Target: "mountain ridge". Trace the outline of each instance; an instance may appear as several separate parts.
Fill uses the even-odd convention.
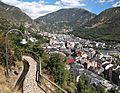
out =
[[[26,26],[26,22],[30,28],[28,29],[31,31],[41,31],[46,32],[44,31],[55,33],[67,33],[74,34],[74,35],[82,37],[82,38],[100,40],[111,40],[120,41],[120,19],[120,7],[116,7],[107,9],[106,10],[101,12],[99,15],[95,15],[95,14],[88,11],[84,9],[75,8],[61,9],[52,13],[46,15],[33,20],[21,10],[19,8],[3,3],[0,0],[0,18],[1,22],[0,23],[0,27],[4,29],[16,27],[16,25],[19,26],[22,24],[24,28]],[[3,22],[5,23],[2,23]]]
[[[32,21],[32,19],[21,10],[17,7],[9,5],[6,4],[0,1],[0,10],[1,14],[0,17],[2,17],[14,22],[19,22],[17,21],[22,22],[26,22],[31,23]]]
[[[74,8],[70,8],[66,9],[61,9],[59,10],[46,15],[38,18],[34,20],[38,23],[41,22],[45,23],[44,24],[44,26],[46,26],[45,28],[49,27],[48,29],[52,30],[50,31],[57,29],[58,31],[58,32],[65,30],[70,30],[76,26],[81,26],[87,22],[88,21],[95,17],[96,15],[84,9]],[[62,25],[63,27],[60,26]]]
[[[17,7],[6,4],[0,1],[0,18],[1,20],[5,20],[9,22],[8,23],[4,21],[7,25],[9,24],[10,25],[11,23],[11,27],[8,27],[9,28],[8,29],[17,27],[19,28],[20,26],[24,28],[21,29],[32,31],[30,32],[34,31],[38,31],[39,30],[39,26],[42,24],[38,24],[25,13],[20,9]],[[6,28],[7,29],[7,27],[4,28]],[[2,27],[2,24],[1,25]],[[15,26],[12,26],[13,25]]]
[[[115,7],[107,9],[106,10],[102,12],[94,18],[85,24],[81,27],[74,29],[73,33],[72,31],[71,33],[75,35],[89,39],[103,40],[114,41],[118,41],[119,43],[120,39],[120,36],[119,38],[120,34],[120,7]]]

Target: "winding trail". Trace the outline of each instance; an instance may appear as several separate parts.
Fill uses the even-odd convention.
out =
[[[23,70],[17,81],[15,85],[15,88],[18,90],[22,90],[22,93],[55,93],[55,87],[61,90],[62,92],[60,93],[67,93],[66,91],[57,85],[53,82],[49,80],[50,79],[45,76],[41,74],[41,77],[42,81],[37,80],[41,78],[38,77],[39,73],[38,74],[39,69],[39,65],[38,64],[32,57],[28,56],[22,56],[23,64],[24,68],[23,66]]]
[[[36,74],[37,68],[37,64],[35,60],[29,56],[23,56],[22,59],[23,60],[27,61],[29,64],[29,69],[25,77],[23,84],[23,93],[45,93],[38,85],[36,81]]]

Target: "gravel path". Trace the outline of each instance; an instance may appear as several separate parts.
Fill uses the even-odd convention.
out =
[[[32,58],[28,56],[23,56],[22,59],[27,61],[29,64],[29,69],[27,74],[23,83],[23,93],[46,93],[39,87],[38,86],[36,80],[35,82],[36,76],[36,71],[37,67],[36,69],[37,65],[36,61]]]

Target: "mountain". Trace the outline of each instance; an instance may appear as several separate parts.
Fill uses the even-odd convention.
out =
[[[6,18],[8,20],[13,21],[18,23],[19,22],[23,23],[22,22],[24,23],[25,22],[31,23],[32,21],[32,19],[18,8],[13,6],[8,5],[0,1],[0,17],[2,18]]]
[[[61,9],[57,11],[46,15],[38,18],[34,20],[38,23],[42,22],[44,25],[45,26],[41,29],[44,29],[46,31],[61,32],[73,31],[71,30],[77,26],[81,26],[87,22],[89,21],[96,16],[96,15],[84,9],[72,8],[68,8],[70,9]]]
[[[72,31],[71,33],[75,35],[79,36],[83,38],[91,39],[100,40],[116,41],[120,41],[120,7],[113,7],[115,8],[110,8],[102,12],[94,18],[85,24],[81,27],[74,29],[73,33]]]
[[[6,4],[0,1],[0,20],[4,20],[4,22],[8,25],[12,24],[13,25],[16,27],[18,27],[22,25],[22,26],[25,30],[26,27],[29,31],[35,31],[37,29],[38,31],[38,27],[41,25],[37,24],[35,24],[37,23],[33,21],[35,20],[33,20],[26,14],[21,10],[19,8],[9,5]],[[1,21],[1,26],[3,26],[2,22]],[[8,26],[9,30],[10,28]],[[7,30],[7,27],[5,27],[6,28]],[[13,26],[12,28],[14,28]]]

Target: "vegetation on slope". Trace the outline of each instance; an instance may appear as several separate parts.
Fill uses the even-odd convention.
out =
[[[77,84],[77,93],[107,93],[109,92],[105,91],[105,88],[104,87],[100,85],[97,87],[94,86],[89,84],[87,77],[85,75],[81,75],[81,76],[78,83]]]
[[[72,32],[71,33],[77,36],[81,36],[79,37],[95,40],[100,40],[115,41],[120,42],[120,7],[115,7],[117,8],[111,8],[104,11],[98,15],[90,21],[83,26],[84,27],[77,28]]]
[[[40,31],[45,31],[59,33],[63,32],[65,33],[70,30],[71,30],[77,26],[77,27],[81,26],[90,20],[95,17],[95,14],[92,13],[84,9],[72,8],[70,8],[66,9],[61,9],[57,11],[46,15],[38,18],[34,20],[38,23],[41,23],[42,21],[43,25],[40,29],[42,30]]]

